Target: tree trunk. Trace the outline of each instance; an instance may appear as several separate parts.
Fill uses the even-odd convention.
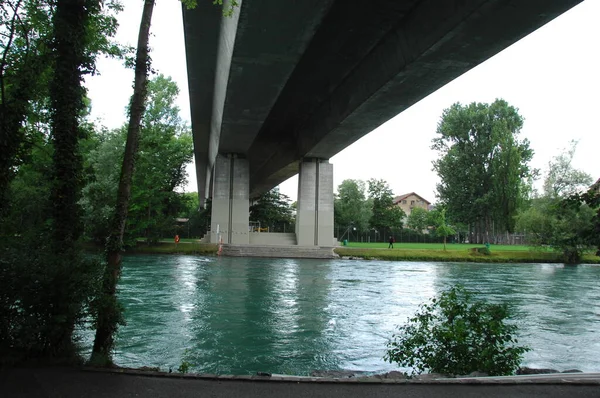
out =
[[[103,284],[103,297],[99,306],[96,334],[92,354],[91,362],[100,365],[107,365],[111,363],[111,353],[114,342],[114,334],[117,330],[121,315],[116,298],[116,286],[120,275],[122,258],[121,254],[124,232],[128,211],[135,160],[139,139],[139,134],[142,116],[145,110],[145,105],[147,94],[147,80],[150,60],[148,47],[150,27],[154,5],[154,0],[145,0],[139,32],[136,58],[135,71],[134,91],[131,103],[127,140],[119,184],[117,198],[116,211],[107,245],[107,264],[104,275]]]
[[[79,119],[83,107],[82,66],[85,62],[86,28],[89,13],[100,5],[92,0],[87,3],[81,0],[58,0],[56,4],[56,10],[53,18],[54,32],[54,74],[50,87],[50,96],[52,113],[51,122],[52,137],[54,149],[53,160],[51,198],[52,204],[52,247],[55,261],[52,265],[58,270],[55,274],[60,280],[55,280],[56,289],[66,285],[69,290],[64,297],[68,298],[73,288],[66,280],[69,270],[80,258],[75,245],[82,231],[80,221],[78,204],[81,182],[82,161],[78,149],[78,143],[81,133],[79,126]],[[53,319],[57,322],[52,327],[54,331],[49,346],[53,354],[70,349],[72,335],[79,310],[76,305],[68,300],[59,300],[53,304]]]

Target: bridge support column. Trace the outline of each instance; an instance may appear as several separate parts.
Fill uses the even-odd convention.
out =
[[[296,223],[296,234],[298,246],[334,246],[333,225],[334,220],[333,187],[333,165],[325,159],[303,159],[300,165]]]
[[[213,176],[213,186],[210,242],[219,243],[219,234],[223,243],[244,244],[249,244],[249,170],[248,161],[233,154],[227,155],[218,155],[215,162],[215,168]]]

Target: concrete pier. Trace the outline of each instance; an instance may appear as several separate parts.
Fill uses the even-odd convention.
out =
[[[296,225],[297,245],[302,246],[334,246],[333,226],[334,222],[333,216],[334,212],[333,201],[333,165],[327,160],[310,158],[303,159],[300,165]]]
[[[219,243],[219,235],[223,243],[240,244],[249,244],[249,170],[247,160],[232,154],[227,155],[218,155],[215,162],[213,185],[212,208],[210,239],[210,243]]]

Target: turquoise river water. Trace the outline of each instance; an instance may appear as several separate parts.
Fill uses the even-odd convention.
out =
[[[600,267],[583,265],[574,267],[550,264],[473,264],[336,260],[251,259],[180,256],[130,256],[125,258],[119,294],[126,311],[127,325],[121,328],[117,340],[115,360],[118,365],[131,367],[150,366],[176,370],[184,359],[192,365],[190,371],[223,374],[252,374],[262,372],[307,375],[313,370],[348,369],[381,372],[397,369],[396,365],[383,362],[386,342],[397,324],[401,324],[416,311],[418,306],[449,286],[459,283],[476,290],[490,301],[509,303],[519,326],[519,341],[533,348],[524,357],[524,366],[554,368],[560,370],[575,368],[585,371],[600,371]]]

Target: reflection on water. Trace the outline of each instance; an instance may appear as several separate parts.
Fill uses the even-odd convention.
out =
[[[586,371],[600,371],[600,327],[600,267],[590,266],[567,267],[546,264],[530,265],[497,265],[367,261],[218,258],[181,256],[134,256],[125,258],[119,294],[126,311],[127,325],[119,331],[115,361],[122,366],[155,366],[176,369],[185,357],[197,372],[237,374],[252,374],[258,371],[275,373],[306,374],[315,369],[352,369],[379,372],[396,369],[394,365],[383,362],[385,344],[397,324],[402,323],[424,302],[449,286],[459,282],[496,302],[507,302],[513,309],[520,327],[520,340],[534,349],[525,356],[525,365],[534,367],[577,368]]]

